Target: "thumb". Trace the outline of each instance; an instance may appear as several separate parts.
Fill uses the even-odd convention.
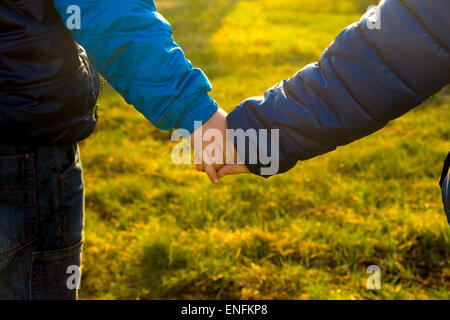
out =
[[[240,164],[233,164],[229,165],[226,165],[221,168],[218,172],[218,177],[221,178],[228,175],[240,174],[245,173],[249,173],[249,172],[248,168],[244,165]]]

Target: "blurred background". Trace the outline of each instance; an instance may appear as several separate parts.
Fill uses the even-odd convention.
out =
[[[450,232],[443,210],[438,182],[445,157],[450,149],[450,92],[448,88],[422,106],[370,137],[327,155],[299,164],[289,173],[266,180],[251,176],[226,177],[218,186],[212,186],[205,175],[197,173],[192,166],[177,166],[172,163],[170,153],[175,144],[170,141],[170,134],[157,130],[107,85],[100,101],[99,125],[95,135],[81,144],[86,186],[86,223],[81,298],[88,299],[383,299],[450,299],[450,271],[449,260]],[[175,39],[195,66],[203,69],[214,85],[212,95],[227,112],[249,96],[261,95],[265,90],[319,58],[322,52],[342,29],[359,19],[368,6],[378,1],[354,0],[156,0],[157,8],[173,25]],[[381,269],[381,290],[368,290],[366,267],[377,264]]]

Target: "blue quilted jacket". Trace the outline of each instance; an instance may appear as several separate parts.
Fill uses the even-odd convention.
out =
[[[326,50],[318,62],[307,66],[292,77],[274,86],[261,97],[247,99],[228,115],[228,126],[233,129],[280,129],[280,173],[289,170],[300,160],[306,160],[328,152],[368,135],[382,128],[390,121],[404,114],[438,92],[450,82],[450,0],[384,0],[379,5],[378,12],[374,9],[363,16],[359,23],[355,23],[346,28],[332,43]],[[246,163],[252,173],[259,174],[263,166],[258,160],[257,164]],[[249,160],[248,147],[244,158]]]
[[[54,0],[54,4],[64,23],[70,21],[74,12],[70,7],[76,5],[81,9],[80,29],[75,28],[71,30],[75,40],[85,48],[90,60],[106,80],[131,104],[158,128],[165,130],[176,128],[185,129],[192,133],[194,129],[194,121],[206,122],[217,110],[218,106],[208,94],[212,87],[201,70],[193,68],[190,62],[186,60],[182,50],[173,40],[171,26],[157,11],[153,0]]]

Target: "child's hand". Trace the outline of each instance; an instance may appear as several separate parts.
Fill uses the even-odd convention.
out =
[[[246,165],[242,164],[228,164],[224,166],[218,171],[218,177],[221,178],[228,175],[242,174],[246,174],[250,173]]]
[[[213,184],[217,184],[223,176],[236,174],[249,173],[248,168],[243,164],[238,164],[238,158],[237,153],[232,142],[228,141],[226,136],[227,124],[226,118],[227,113],[220,108],[217,113],[200,128],[193,133],[189,139],[192,145],[197,148],[194,155],[197,171],[206,172]],[[202,141],[196,145],[195,138]],[[200,153],[202,156],[200,160]]]
[[[224,110],[220,109],[205,123],[188,137],[188,140],[195,150],[197,160],[201,154],[201,164],[197,164],[197,170],[206,172],[212,183],[215,184],[219,183],[218,170],[223,166],[226,161],[226,144],[227,114]]]

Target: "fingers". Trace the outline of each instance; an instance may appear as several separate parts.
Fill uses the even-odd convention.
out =
[[[203,159],[199,158],[199,153],[197,152],[194,153],[194,158],[196,163],[195,166],[197,171],[202,172],[206,172],[206,173],[213,184],[218,184],[219,182],[218,174],[217,170],[221,167],[217,165],[214,165],[209,152],[206,148],[203,153]],[[197,163],[201,161],[201,164]]]
[[[226,165],[219,169],[218,173],[218,177],[221,178],[228,175],[241,174],[245,173],[249,173],[249,171],[247,167],[245,165],[241,164],[233,164],[229,165]]]
[[[198,172],[204,172],[203,166],[202,164],[202,160],[199,156],[199,154],[200,153],[196,152],[194,154],[194,161],[195,167]]]
[[[203,166],[204,170],[213,184],[218,184],[219,182],[218,174],[216,170],[213,165],[209,165],[205,164]]]
[[[204,156],[204,161],[202,166],[204,170],[213,184],[218,184],[219,182],[218,174],[213,164],[211,164],[212,162],[208,153],[205,153]]]
[[[245,165],[241,164],[231,164],[223,166],[220,168],[216,165],[217,166],[212,165],[211,159],[209,154],[210,153],[206,152],[204,153],[205,161],[202,161],[202,164],[196,164],[196,170],[200,172],[206,172],[213,184],[217,184],[220,179],[228,175],[233,175],[240,174],[249,173],[248,169]],[[194,153],[194,159],[198,159],[198,153]]]
[[[249,172],[248,168],[244,165],[239,165],[235,164],[230,165],[226,165],[221,168],[217,172],[214,166],[205,164],[201,164],[203,165],[196,165],[196,170],[200,172],[206,172],[208,176],[214,184],[216,184],[220,181],[216,180],[214,180],[217,176],[218,180],[228,175],[232,175],[249,173]]]

